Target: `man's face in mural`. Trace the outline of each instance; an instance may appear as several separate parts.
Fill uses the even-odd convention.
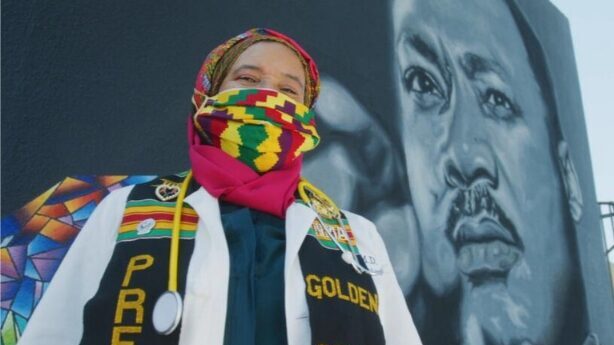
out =
[[[571,268],[570,250],[565,233],[568,226],[557,153],[553,152],[548,129],[547,109],[531,68],[522,37],[504,1],[455,0],[415,1],[396,0],[394,5],[396,64],[406,162],[413,202],[421,233],[423,283],[435,296],[444,297],[460,291],[459,326],[464,344],[481,344],[493,341],[497,344],[552,343],[561,326],[563,304],[569,284]]]

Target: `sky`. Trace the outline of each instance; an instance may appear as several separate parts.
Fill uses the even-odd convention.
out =
[[[570,23],[573,42],[578,70],[592,163],[598,201],[614,201],[614,95],[612,83],[614,79],[614,0],[550,0],[567,17]]]

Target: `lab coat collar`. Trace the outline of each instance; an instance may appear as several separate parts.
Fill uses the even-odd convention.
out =
[[[292,296],[305,292],[305,286],[298,256],[299,251],[311,225],[316,218],[316,213],[305,205],[295,202],[287,209],[285,226],[286,238],[286,249],[284,261],[284,278],[285,282],[284,291],[286,296]],[[309,344],[311,339],[306,298],[285,298],[286,325],[289,345]],[[219,201],[202,187],[185,198],[185,202],[193,207],[205,225],[205,231],[223,233],[220,217]],[[217,296],[226,301],[228,283],[223,284],[217,284]],[[213,329],[206,330],[202,325],[198,327],[194,326],[195,332],[204,336],[208,331],[210,336]],[[229,270],[229,264],[226,259],[219,261],[218,269]],[[215,319],[217,325],[224,325],[225,311]],[[214,337],[220,344],[223,340],[223,331],[221,335],[216,333]],[[222,238],[219,246],[225,248],[225,259],[228,255],[225,242]],[[217,273],[228,278],[228,272],[225,274]],[[190,340],[186,338],[186,344]]]
[[[298,257],[298,253],[310,227],[317,216],[315,212],[310,208],[300,203],[295,202],[287,209],[286,216],[286,267],[291,266],[287,264],[294,262],[293,261]]]
[[[296,257],[309,228],[317,216],[315,212],[310,208],[298,202],[295,202],[287,208],[285,225],[286,233],[286,260],[295,258]],[[202,219],[216,219],[220,218],[220,211],[218,199],[211,195],[202,187],[197,190],[185,198],[185,202],[191,205],[196,211]]]

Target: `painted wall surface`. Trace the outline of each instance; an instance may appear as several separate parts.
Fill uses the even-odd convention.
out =
[[[269,26],[295,37],[315,58],[323,75],[322,94],[316,108],[323,143],[306,161],[303,173],[344,207],[372,218],[385,240],[401,286],[424,344],[592,344],[592,333],[604,344],[614,344],[614,302],[605,259],[576,70],[567,21],[547,0],[492,1],[482,0],[412,0],[333,2],[266,1],[259,5],[243,0],[228,4],[191,1],[180,4],[112,1],[81,6],[76,0],[42,4],[31,1],[4,1],[2,7],[2,215],[8,214],[66,176],[77,174],[166,174],[182,170],[188,165],[184,131],[194,76],[206,52],[225,39],[252,26]]]

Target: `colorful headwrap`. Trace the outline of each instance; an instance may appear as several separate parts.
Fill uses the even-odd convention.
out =
[[[302,153],[314,147],[319,142],[311,109],[319,93],[319,74],[315,63],[303,48],[289,37],[269,29],[252,29],[227,41],[209,53],[198,73],[192,99],[193,108],[188,124],[188,133],[190,148],[190,158],[194,179],[213,196],[231,203],[269,213],[283,218],[288,207],[293,201],[299,179],[302,162]],[[240,54],[252,45],[261,41],[274,41],[285,45],[297,54],[305,69],[305,102],[301,104],[278,92],[264,89],[253,90],[229,90],[219,93],[219,89],[226,75]]]
[[[320,85],[319,73],[316,64],[309,54],[294,40],[280,33],[270,29],[262,28],[254,28],[232,38],[215,48],[206,58],[197,76],[193,97],[196,107],[194,111],[199,108],[204,99],[203,95],[212,96],[217,93],[222,82],[228,71],[235,61],[238,56],[250,46],[259,41],[272,41],[281,43],[287,46],[297,54],[304,66],[306,80],[305,103],[308,107],[312,108],[319,93]]]

